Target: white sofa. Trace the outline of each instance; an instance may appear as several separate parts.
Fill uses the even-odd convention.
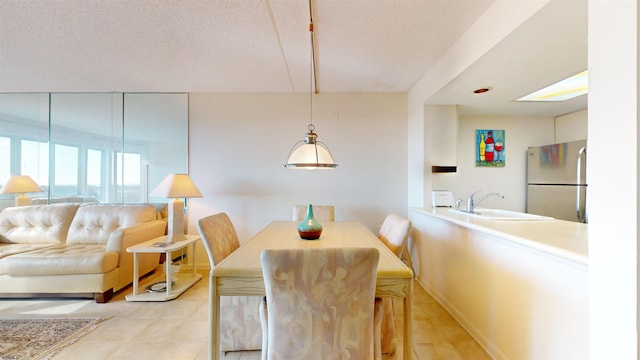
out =
[[[99,303],[109,301],[114,293],[133,281],[133,256],[125,251],[127,247],[165,234],[166,222],[154,205],[110,205],[62,203],[58,204],[11,207],[0,211],[0,297],[58,295],[92,297]],[[159,262],[159,254],[139,254],[139,274],[145,274],[154,270]]]

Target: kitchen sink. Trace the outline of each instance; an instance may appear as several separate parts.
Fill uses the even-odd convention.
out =
[[[497,220],[502,221],[509,220],[530,221],[549,220],[553,220],[553,217],[544,216],[532,214],[499,209],[493,209],[477,208],[472,214],[462,210],[450,209],[451,212],[457,213],[486,220]]]

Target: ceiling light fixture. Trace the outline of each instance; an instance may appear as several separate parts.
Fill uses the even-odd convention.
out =
[[[317,141],[317,135],[314,131],[316,126],[313,123],[313,97],[316,71],[315,70],[315,60],[312,7],[311,0],[309,0],[309,6],[310,22],[309,26],[310,36],[311,58],[310,75],[310,106],[308,130],[303,140],[296,142],[290,151],[288,157],[287,162],[284,166],[291,169],[331,169],[338,166],[334,161],[331,152],[323,142]]]
[[[563,101],[571,99],[579,96],[588,93],[588,70],[586,70],[560,81],[518,99],[515,101]]]
[[[488,92],[492,90],[492,87],[482,87],[484,88],[479,88],[473,91],[476,94],[482,94]]]

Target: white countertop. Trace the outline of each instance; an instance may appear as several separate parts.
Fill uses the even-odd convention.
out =
[[[583,264],[588,265],[588,225],[580,223],[561,220],[537,220],[533,221],[519,220],[510,220],[506,221],[496,220],[487,220],[457,212],[450,211],[450,208],[414,208],[412,211],[445,221],[474,230],[482,232],[528,247]]]

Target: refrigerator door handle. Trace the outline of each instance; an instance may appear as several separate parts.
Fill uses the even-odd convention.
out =
[[[586,155],[586,147],[581,147],[578,153],[577,164],[577,169],[576,184],[579,186],[576,186],[576,207],[577,217],[580,222],[585,222],[585,212],[587,210],[582,208],[587,206],[585,204],[583,207],[582,193],[583,188],[581,179],[582,177],[582,160]]]

